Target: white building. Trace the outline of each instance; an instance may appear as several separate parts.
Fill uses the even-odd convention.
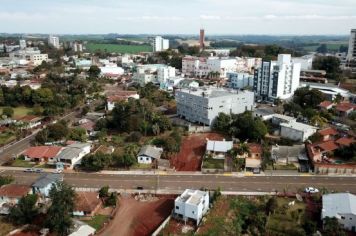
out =
[[[76,165],[82,164],[81,163],[81,161],[84,156],[90,153],[91,147],[92,146],[88,143],[76,143],[72,144],[67,146],[68,147],[63,148],[61,152],[56,156],[57,162],[60,162],[64,164],[67,168],[72,169]]]
[[[182,194],[175,199],[174,215],[177,216],[185,221],[191,219],[195,221],[198,226],[203,217],[207,212],[209,209],[209,193],[204,191],[188,189],[186,189]]]
[[[347,100],[353,97],[354,95],[347,90],[339,87],[335,85],[328,84],[314,83],[303,82],[299,85],[302,87],[308,87],[311,89],[316,89],[323,93],[329,101],[333,101],[339,93],[343,98],[344,98]]]
[[[282,137],[297,141],[301,141],[303,142],[307,139],[317,131],[317,128],[309,125],[294,121],[290,121],[292,122],[282,123],[280,124],[281,130],[281,134],[280,132],[281,137]]]
[[[26,40],[22,39],[20,40],[19,41],[20,49],[25,49],[27,47]]]
[[[239,114],[248,110],[252,110],[254,106],[254,93],[249,91],[239,91],[220,88],[204,87],[206,88],[190,89],[182,89],[176,91],[177,113],[180,116],[191,122],[201,123],[210,126],[219,113],[234,114]]]
[[[156,36],[153,43],[153,48],[154,52],[158,52],[163,51],[169,49],[169,40],[167,39],[165,39],[160,36]]]
[[[348,51],[347,58],[346,58],[348,61],[356,59],[356,29],[352,29],[351,31],[351,35],[350,35]]]
[[[202,58],[187,56],[182,59],[182,74],[189,76],[204,77],[208,77],[210,73],[218,73],[220,78],[226,77],[227,72],[236,72],[238,64],[236,58],[224,58],[214,57]]]
[[[41,65],[43,61],[47,62],[48,60],[48,54],[32,54],[30,57],[30,59],[31,63],[35,66]]]
[[[335,193],[333,194],[327,194],[322,196],[322,212],[321,219],[323,220],[327,217],[331,218],[335,217],[344,228],[345,229],[356,233],[356,196],[352,194],[348,193]]]
[[[300,63],[301,65],[301,70],[312,70],[313,58],[315,57],[312,55],[307,55],[300,57],[296,57],[292,58],[293,63]]]
[[[76,42],[71,42],[70,47],[71,45],[72,50],[75,52],[82,52],[83,50],[83,44],[79,42],[74,41]]]
[[[158,68],[157,73],[157,82],[160,83],[164,83],[168,80],[166,79],[172,78],[176,76],[176,70],[175,68],[170,66],[165,66],[167,67],[162,67]]]
[[[280,54],[277,61],[272,61],[268,62],[266,61],[262,62],[261,67],[255,70],[254,79],[254,90],[258,98],[268,101],[272,101],[277,98],[284,99],[288,99],[292,97],[295,91],[299,86],[300,78],[300,74],[301,64],[292,62],[290,54]]]
[[[49,35],[48,39],[48,43],[49,45],[54,47],[54,48],[58,49],[60,48],[59,37],[54,36],[50,35]]]
[[[163,152],[163,149],[150,145],[145,145],[147,146],[143,146],[140,150],[137,157],[138,163],[143,164],[152,164],[155,160],[159,160]]]
[[[122,67],[118,67],[117,64],[111,63],[109,64],[108,64],[103,67],[99,67],[101,71],[101,76],[114,77],[118,77],[124,74],[125,72],[123,68]]]
[[[122,101],[128,101],[129,98],[135,99],[139,99],[140,98],[139,94],[135,91],[115,91],[117,92],[113,95],[108,97],[107,100],[107,105],[106,107],[108,111],[112,111],[114,108],[116,103]]]
[[[238,89],[242,89],[248,87],[253,87],[253,83],[254,79],[253,75],[247,74],[249,73],[232,72],[228,72],[227,75],[227,85],[229,88]]]

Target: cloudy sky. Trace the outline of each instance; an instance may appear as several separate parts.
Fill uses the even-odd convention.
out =
[[[0,32],[15,33],[71,33],[75,34],[90,33],[109,33],[132,34],[144,33],[165,34],[196,34],[200,27],[204,27],[208,34],[305,34],[349,34],[351,28],[356,28],[356,0],[0,0]]]

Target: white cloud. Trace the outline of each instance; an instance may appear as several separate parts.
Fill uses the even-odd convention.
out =
[[[207,20],[219,20],[222,18],[220,16],[212,15],[200,15],[200,19]]]

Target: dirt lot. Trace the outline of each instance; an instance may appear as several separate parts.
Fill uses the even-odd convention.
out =
[[[200,171],[201,167],[202,160],[202,156],[204,155],[206,147],[206,139],[219,140],[223,140],[224,137],[222,135],[215,133],[205,133],[203,134],[193,134],[187,137],[184,137],[179,153],[171,158],[171,166],[175,167],[176,171]]]
[[[155,200],[149,201],[138,201],[129,195],[125,197],[121,197],[119,202],[120,206],[116,213],[115,218],[109,224],[105,230],[99,235],[104,236],[140,236],[151,235],[156,229],[170,214],[174,206],[174,198],[161,197]]]

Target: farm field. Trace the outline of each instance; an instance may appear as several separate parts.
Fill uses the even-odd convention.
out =
[[[17,119],[27,115],[32,112],[32,108],[24,107],[23,106],[19,107],[13,108],[14,112],[13,118]],[[0,114],[2,114],[3,108],[4,107],[0,107]]]
[[[152,47],[147,45],[126,45],[108,44],[92,43],[88,43],[86,46],[87,50],[91,52],[94,52],[98,50],[105,51],[113,53],[135,53],[146,52],[150,52],[152,51]]]

